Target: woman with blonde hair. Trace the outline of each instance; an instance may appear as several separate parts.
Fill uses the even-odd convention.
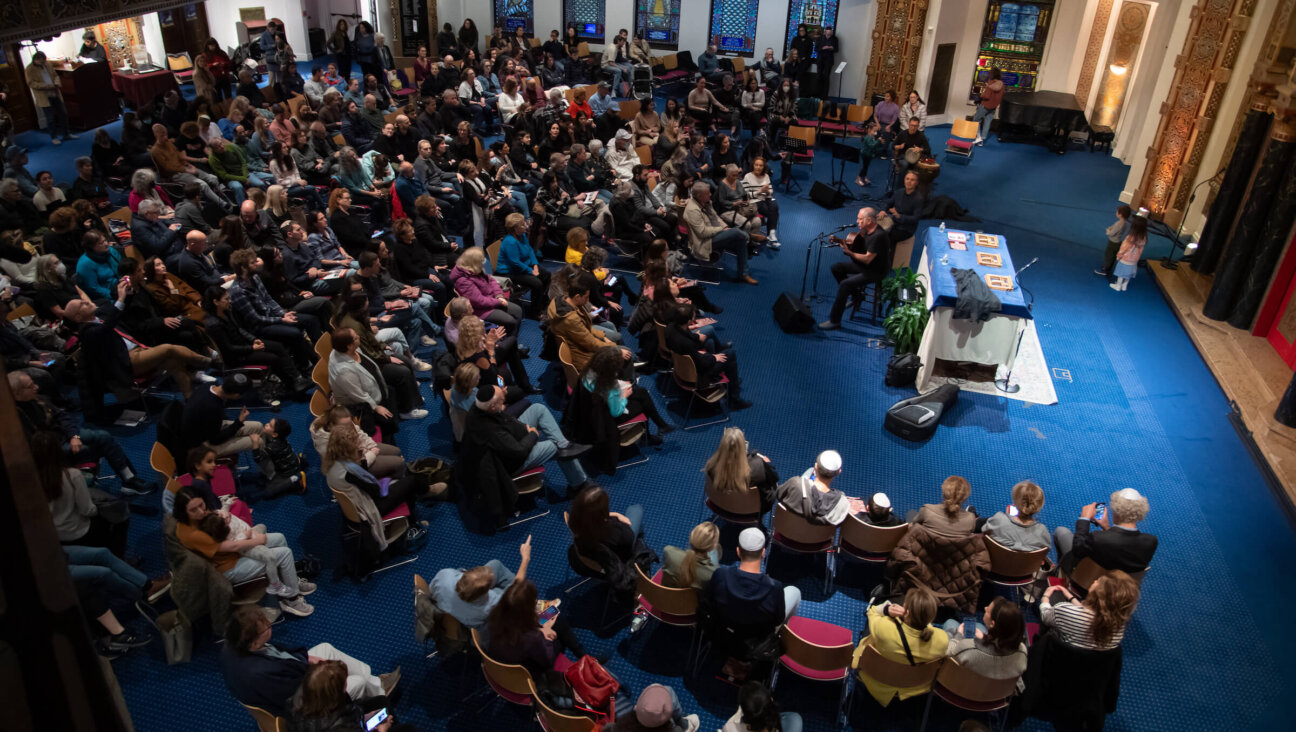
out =
[[[1034,551],[1051,546],[1051,535],[1047,527],[1035,519],[1036,514],[1041,510],[1044,504],[1044,494],[1041,488],[1031,481],[1021,481],[1012,488],[1012,505],[1008,511],[997,512],[986,521],[982,529],[983,533],[1005,547],[1015,551]]]
[[[887,706],[896,698],[903,700],[929,693],[931,682],[910,687],[897,687],[868,676],[859,666],[866,645],[871,646],[884,658],[902,665],[917,665],[940,659],[946,655],[949,644],[948,634],[944,630],[931,626],[937,615],[938,602],[932,592],[924,587],[913,587],[905,593],[902,605],[888,601],[868,608],[868,634],[859,644],[854,652],[852,667],[856,669],[858,678],[881,706]]]
[[[286,187],[279,184],[273,184],[266,189],[266,200],[261,210],[268,211],[276,228],[291,218]]]
[[[691,532],[689,539],[689,548],[684,550],[674,546],[665,546],[662,569],[664,586],[681,588],[688,587],[700,590],[708,583],[720,563],[719,540],[719,528],[713,523],[709,521],[698,524]]]
[[[1114,570],[1094,581],[1083,600],[1077,603],[1072,592],[1064,586],[1054,586],[1046,590],[1040,605],[1040,612],[1043,623],[1052,627],[1058,632],[1062,641],[1076,648],[1101,651],[1114,649],[1122,643],[1124,631],[1137,605],[1139,597],[1139,587],[1129,574],[1119,570]],[[1061,600],[1056,599],[1059,593],[1065,597]]]
[[[750,448],[742,430],[736,427],[729,427],[724,430],[719,446],[707,461],[703,469],[707,494],[738,494],[754,490],[760,493],[762,515],[772,507],[779,477],[769,458]]]
[[[961,508],[970,496],[970,483],[962,476],[950,476],[941,484],[942,504],[926,504],[918,512],[912,523],[924,525],[933,532],[950,536],[958,536],[970,534],[976,529],[977,517],[975,511]]]
[[[420,475],[410,475],[389,481],[385,486],[369,471],[362,464],[365,454],[359,437],[355,430],[335,429],[329,432],[329,439],[321,463],[329,487],[347,495],[358,504],[363,503],[362,495],[371,501],[379,516],[386,516],[403,504],[409,508],[411,526],[416,529],[427,522],[417,521],[417,503],[419,499],[438,495],[446,490],[446,483],[433,484],[430,491]],[[362,514],[367,513],[361,506],[357,505]],[[382,531],[380,519],[378,531]]]
[[[355,432],[360,447],[361,455],[359,463],[377,477],[398,478],[406,473],[406,465],[401,450],[397,446],[384,443],[377,443],[363,431],[346,406],[335,405],[310,423],[309,432],[313,444],[322,462],[325,457],[332,431],[340,429],[349,429]]]

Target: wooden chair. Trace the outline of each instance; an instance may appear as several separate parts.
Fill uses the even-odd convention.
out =
[[[154,442],[150,452],[150,465],[160,476],[164,484],[175,476],[177,467],[175,459],[169,450],[161,442]]]
[[[619,109],[618,113],[620,119],[627,122],[635,118],[638,114],[641,108],[641,102],[637,100],[622,101],[618,105]]]
[[[891,552],[909,530],[910,525],[906,523],[890,527],[875,526],[866,522],[852,514],[841,525],[841,533],[838,546],[839,553],[861,561],[873,563],[885,563]]]
[[[536,698],[533,692],[535,687],[531,675],[524,666],[513,664],[504,664],[491,658],[482,647],[477,629],[471,629],[472,643],[480,656],[482,672],[488,685],[496,692],[499,697],[510,703],[521,706],[531,706]]]
[[[780,503],[775,507],[772,524],[772,545],[800,554],[823,554],[825,559],[824,591],[830,595],[833,564],[832,559],[835,548],[837,526],[814,524],[789,510]]]
[[[322,416],[330,410],[333,406],[330,398],[324,391],[317,389],[312,395],[309,404],[309,408],[312,415],[317,418]]]
[[[327,396],[331,396],[331,390],[328,373],[328,359],[321,358],[316,363],[312,370],[311,378],[320,390]]]
[[[740,79],[745,70],[745,59],[739,56],[735,56],[730,59],[734,69],[735,77]]]
[[[130,258],[134,259],[138,262],[144,262],[144,258],[137,247],[132,244],[128,244],[123,247],[123,252],[124,258]]]
[[[791,125],[787,131],[788,136],[805,142],[806,147],[803,151],[795,152],[791,155],[791,161],[793,165],[800,165],[808,167],[813,178],[813,167],[815,159],[816,128],[796,125]],[[789,174],[787,183],[790,187],[794,182]]]
[[[863,137],[864,133],[863,124],[873,117],[873,107],[870,105],[864,105],[850,104],[846,109],[845,121],[846,125],[845,135],[849,136],[853,135]]]
[[[647,615],[666,625],[677,627],[686,627],[692,630],[689,647],[689,663],[694,662],[694,649],[698,628],[698,595],[696,590],[691,587],[683,588],[673,588],[662,585],[662,574],[661,569],[650,579],[641,568],[635,563],[636,576],[637,602]]]
[[[829,105],[832,103],[827,100],[821,100],[818,116],[818,127],[820,131],[843,137],[847,129],[848,122],[845,115],[848,108],[837,107],[834,115]]]
[[[333,141],[340,147],[346,147],[348,144],[344,136],[340,133],[336,133],[333,137]]]
[[[347,494],[329,487],[347,523],[347,530],[343,535],[344,540],[359,536],[359,532],[368,530],[367,523]],[[408,506],[403,504],[383,517],[383,532],[389,544],[398,541],[410,528],[410,514]],[[418,559],[418,554],[413,554],[376,568],[369,572],[367,576],[411,563]]]
[[[33,306],[27,303],[23,303],[10,311],[6,317],[7,321],[11,322],[17,320],[38,315]]]
[[[560,340],[558,354],[566,379],[568,395],[577,387],[580,378],[579,373],[573,363],[570,348],[566,342]]]
[[[881,655],[872,645],[866,644],[855,667],[862,674],[883,684],[896,688],[911,688],[926,687],[929,691],[944,658],[913,665],[903,662],[893,661]]]
[[[990,572],[985,578],[996,585],[1013,588],[1015,592],[1020,588],[1034,582],[1036,574],[1049,553],[1049,547],[1029,552],[1008,549],[987,535],[983,538],[990,560]]]
[[[490,264],[492,274],[496,272],[499,253],[503,241],[498,239],[487,245],[485,252]]]
[[[324,331],[314,345],[314,351],[321,360],[327,360],[332,350],[331,332]]]
[[[671,354],[675,384],[682,390],[690,395],[682,427],[685,431],[729,421],[730,417],[725,402],[728,396],[728,378],[722,374],[719,381],[709,384],[699,384],[697,367],[691,355]],[[690,427],[688,422],[694,403],[699,400],[708,404],[721,404],[723,419],[713,420]],[[664,342],[664,331],[659,331],[660,337]]]
[[[644,145],[636,146],[636,152],[641,163],[646,166],[651,166],[653,161],[652,150],[650,146]]]
[[[979,126],[976,121],[964,119],[955,119],[952,123],[950,136],[947,142],[945,150],[945,161],[966,165],[972,160],[974,143],[979,131]]]
[[[754,487],[747,491],[735,494],[714,492],[710,487],[704,486],[704,510],[709,510],[713,515],[731,523],[746,525],[763,525],[764,515],[761,509],[759,490]]]
[[[834,624],[793,615],[784,625],[780,634],[782,653],[777,662],[770,683],[771,694],[777,683],[780,672],[784,668],[797,675],[813,681],[841,681],[841,690],[835,727],[839,727],[849,707],[848,700],[851,687],[851,667],[854,648],[854,638],[851,630]]]
[[[1072,590],[1080,595],[1084,595],[1096,580],[1111,573],[1111,571],[1102,567],[1090,558],[1086,557],[1077,562],[1068,577]],[[1140,588],[1143,580],[1150,567],[1137,572],[1128,573]]]
[[[253,718],[257,725],[260,732],[285,732],[288,728],[288,720],[283,718],[277,717],[266,710],[258,707],[242,704]]]
[[[1000,710],[1006,710],[1016,692],[1017,678],[1001,679],[987,678],[968,669],[951,658],[942,663],[936,675],[924,709],[920,730],[925,729],[933,699],[938,697],[950,705],[967,712],[992,714]]]
[[[591,717],[580,715],[569,715],[549,707],[538,693],[532,680],[528,679],[530,693],[536,713],[536,719],[544,732],[596,732],[600,728]]]

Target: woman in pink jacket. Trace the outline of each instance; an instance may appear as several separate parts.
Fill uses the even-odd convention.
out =
[[[520,306],[509,301],[507,294],[494,279],[484,271],[485,253],[480,247],[467,247],[450,272],[449,278],[456,293],[470,301],[475,315],[487,322],[503,326],[507,335],[516,335],[523,318],[523,311]]]

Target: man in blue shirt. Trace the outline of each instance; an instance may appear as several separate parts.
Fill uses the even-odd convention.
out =
[[[619,114],[619,106],[610,93],[611,87],[605,80],[598,83],[597,92],[588,101],[593,113],[599,140],[609,138],[622,123]]]
[[[717,47],[713,44],[709,44],[705,52],[699,55],[697,62],[698,69],[702,77],[712,83],[719,83],[726,72],[719,69],[719,58],[717,54]]]
[[[434,577],[430,586],[433,601],[440,610],[450,615],[467,628],[481,629],[485,627],[489,614],[504,592],[513,582],[525,580],[531,556],[531,535],[518,547],[521,560],[516,575],[497,560],[490,560],[484,565],[467,570],[452,568],[441,569]]]
[[[411,162],[407,161],[400,163],[397,176],[393,185],[398,198],[407,216],[413,218],[415,211],[415,200],[427,192],[424,180],[415,175],[415,165]]]
[[[317,295],[330,296],[341,292],[343,281],[342,277],[325,278],[330,272],[324,265],[316,250],[307,244],[307,236],[301,225],[290,219],[281,225],[285,243],[282,252],[284,275],[291,284],[303,290],[308,290]]]

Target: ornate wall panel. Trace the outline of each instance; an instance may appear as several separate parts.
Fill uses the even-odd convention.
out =
[[[527,35],[534,35],[534,0],[494,0],[494,24],[501,26],[506,33],[511,33],[518,27],[522,27]]]
[[[0,0],[0,44],[54,36],[66,31],[101,24],[131,16],[136,16],[163,9],[176,8],[187,4],[193,0]]]
[[[1101,73],[1097,96],[1090,119],[1091,124],[1115,127],[1120,114],[1128,87],[1132,80],[1133,67],[1143,40],[1151,7],[1144,3],[1127,1],[1122,4],[1113,30],[1112,39]]]
[[[1175,62],[1176,71],[1170,94],[1161,107],[1161,120],[1153,144],[1147,152],[1148,165],[1133,200],[1134,204],[1148,208],[1154,216],[1175,227],[1180,222],[1229,81],[1258,0],[1199,0],[1192,10],[1192,20],[1182,52]]]
[[[878,0],[877,16],[872,34],[873,46],[867,73],[865,93],[862,98],[886,91],[892,91],[901,94],[914,87],[917,65],[922,43],[928,0]]]
[[[1101,52],[1114,3],[1114,0],[1099,0],[1094,17],[1083,63],[1075,94],[1081,105],[1087,107],[1089,97],[1096,71],[1099,56]]]

